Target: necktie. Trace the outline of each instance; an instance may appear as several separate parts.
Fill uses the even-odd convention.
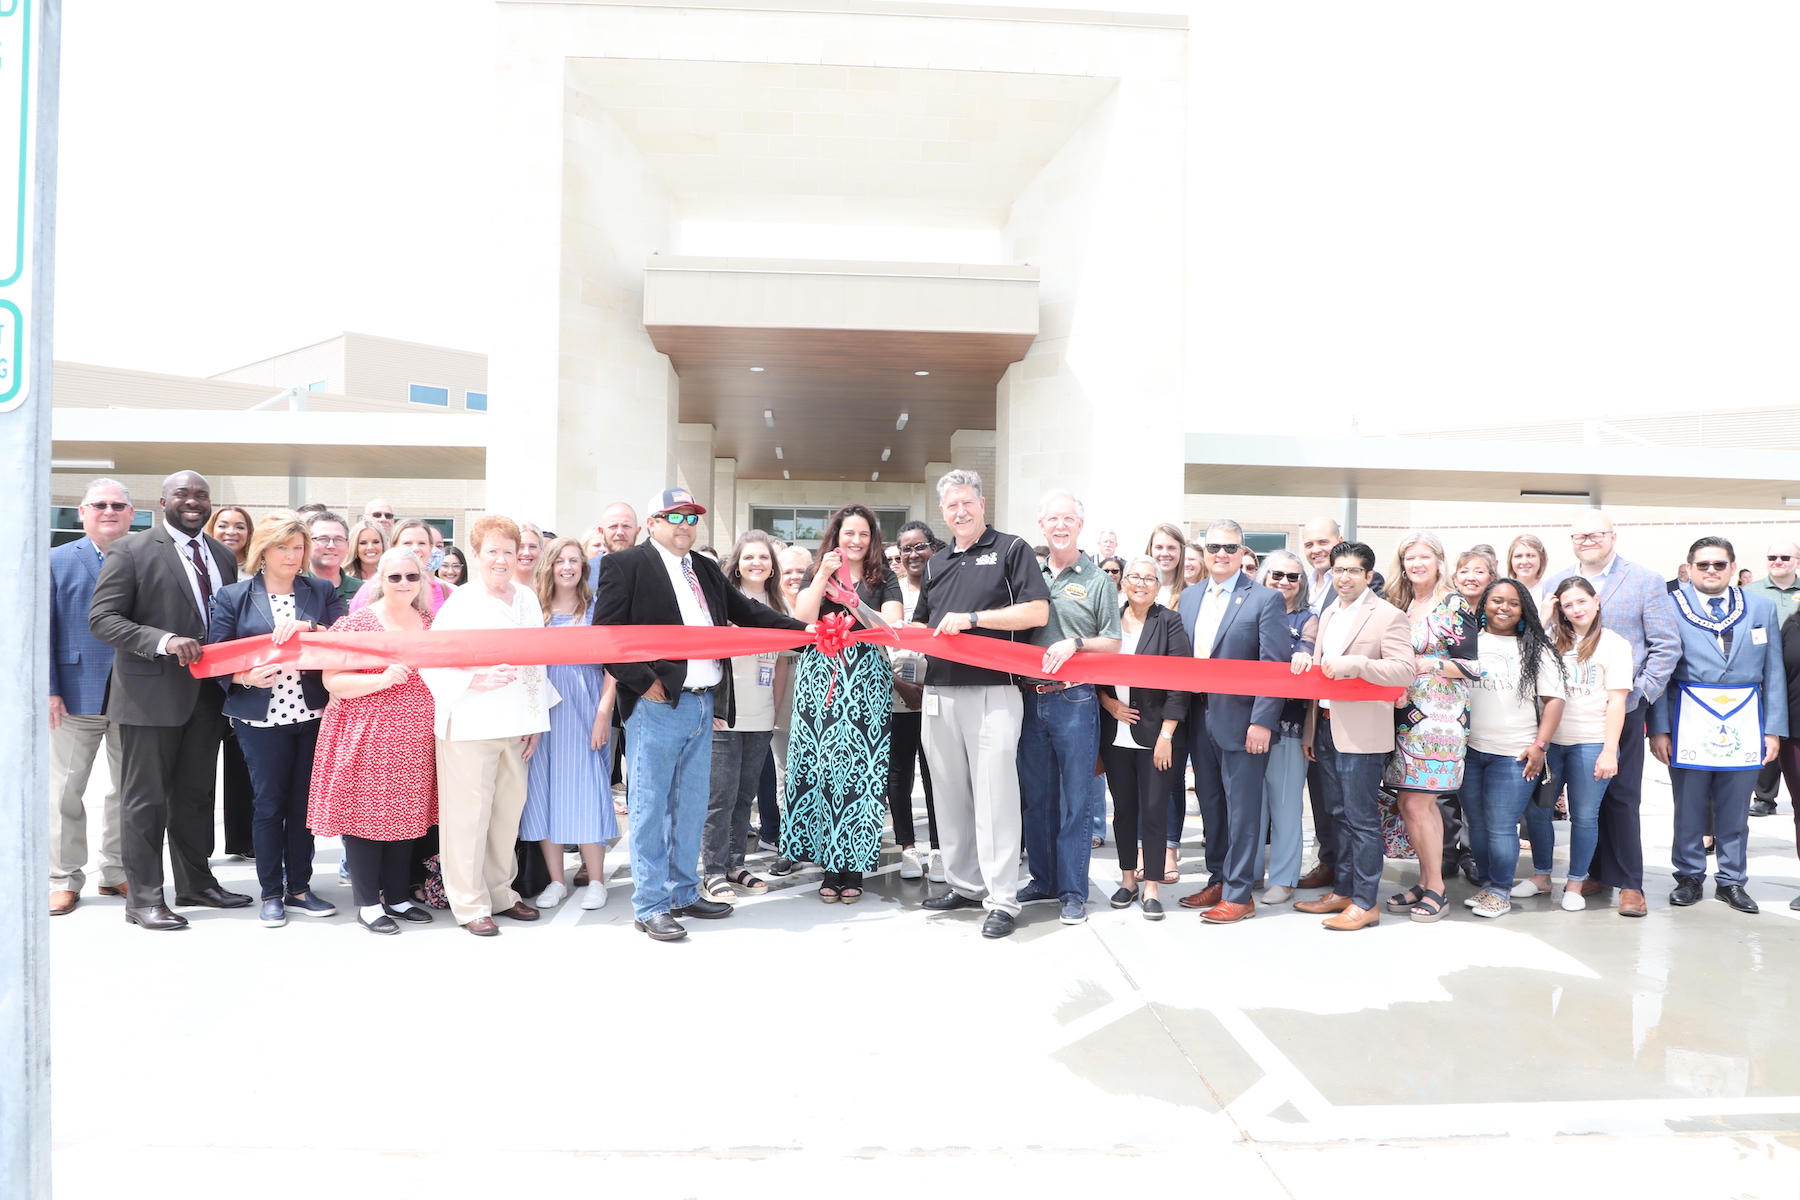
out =
[[[691,564],[690,557],[683,556],[681,562],[684,575],[698,603],[703,614],[707,616],[710,623],[710,609],[703,591]]]
[[[201,612],[203,624],[208,620],[213,589],[210,573],[199,539],[190,539],[189,545],[190,557],[196,570],[201,596]]]
[[[1732,630],[1724,630],[1716,636],[1721,653],[1728,656],[1730,652],[1732,641]],[[1714,597],[1709,599],[1708,604],[1714,619],[1718,620],[1724,618],[1724,597]]]

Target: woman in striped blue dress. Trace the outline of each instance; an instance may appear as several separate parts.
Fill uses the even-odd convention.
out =
[[[547,666],[550,681],[563,700],[551,709],[550,730],[543,735],[529,763],[528,794],[520,825],[520,840],[539,841],[551,882],[532,902],[540,909],[552,909],[571,893],[564,881],[564,845],[578,844],[590,883],[582,890],[581,908],[597,909],[605,905],[604,843],[619,836],[611,801],[610,762],[607,745],[615,693],[615,681],[597,664]],[[587,583],[588,562],[577,539],[559,538],[546,548],[535,583],[547,626],[555,627],[593,623],[593,594]]]

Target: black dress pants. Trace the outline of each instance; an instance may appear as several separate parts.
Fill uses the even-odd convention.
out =
[[[1590,876],[1611,887],[1643,891],[1643,856],[1640,811],[1646,742],[1645,733],[1648,704],[1641,703],[1626,714],[1618,749],[1618,773],[1609,783],[1602,800],[1598,818],[1598,841]]]
[[[911,800],[916,760],[921,777],[927,808],[929,843],[932,849],[940,847],[930,771],[922,752],[922,713],[895,712],[891,715],[888,799],[896,844],[902,847],[916,844],[916,832]]]
[[[219,749],[225,730],[222,691],[215,686],[203,686],[186,724],[175,726],[120,725],[123,777],[121,785],[121,860],[128,880],[130,907],[145,907],[165,903],[163,861],[165,831],[177,894],[191,894],[219,885],[208,863],[214,848],[214,808]]]
[[[1317,866],[1328,873],[1334,873],[1336,864],[1336,842],[1332,816],[1325,799],[1323,776],[1321,765],[1315,760],[1307,764],[1307,790],[1311,814],[1313,819],[1315,840],[1317,852]]]
[[[391,907],[410,900],[410,882],[416,839],[377,841],[344,834],[342,839],[351,877],[354,904],[360,908],[384,902]]]
[[[254,858],[255,846],[254,819],[254,783],[244,754],[235,732],[228,724],[222,745],[223,754],[222,793],[220,800],[225,854]]]
[[[1162,881],[1168,816],[1172,792],[1171,779],[1181,780],[1176,758],[1168,770],[1157,770],[1153,764],[1153,751],[1137,748],[1127,749],[1108,742],[1100,748],[1114,807],[1114,829],[1121,872],[1139,869],[1139,842],[1144,846],[1144,869],[1151,882]],[[1186,730],[1177,730],[1178,742]]]

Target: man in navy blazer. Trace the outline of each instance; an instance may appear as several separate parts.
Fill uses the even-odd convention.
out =
[[[1204,831],[1208,887],[1179,901],[1183,907],[1203,909],[1202,920],[1215,924],[1234,923],[1255,915],[1251,887],[1260,871],[1263,816],[1263,788],[1269,749],[1276,739],[1284,698],[1199,694],[1190,710],[1190,755]],[[1221,519],[1210,524],[1203,543],[1208,580],[1184,590],[1177,606],[1197,657],[1288,663],[1291,643],[1282,594],[1253,582],[1241,569],[1247,550],[1239,524]]]
[[[1780,615],[1771,599],[1729,585],[1737,571],[1733,547],[1724,537],[1708,536],[1695,541],[1689,551],[1690,577],[1673,594],[1682,649],[1668,688],[1653,702],[1648,722],[1651,752],[1669,768],[1674,807],[1671,859],[1677,883],[1669,902],[1689,907],[1701,898],[1707,867],[1704,837],[1711,829],[1716,856],[1715,897],[1740,912],[1754,914],[1759,907],[1746,891],[1749,804],[1759,768],[1774,760],[1789,726]]]
[[[90,483],[78,510],[85,536],[51,551],[49,702],[51,739],[51,804],[49,824],[50,914],[55,916],[74,910],[84,885],[88,848],[88,828],[84,797],[100,747],[106,748],[109,779],[99,857],[100,893],[113,897],[127,894],[120,848],[120,798],[121,756],[119,728],[104,715],[107,682],[113,659],[113,648],[92,635],[87,625],[93,590],[109,546],[129,532],[135,511],[127,488],[114,480],[103,479]]]

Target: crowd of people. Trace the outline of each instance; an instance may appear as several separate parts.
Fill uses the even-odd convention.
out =
[[[189,471],[164,481],[159,522],[134,535],[130,493],[113,479],[91,483],[79,509],[85,536],[52,552],[50,911],[77,907],[89,858],[84,793],[103,746],[111,778],[100,826],[99,892],[125,898],[127,921],[153,931],[187,927],[175,907],[256,908],[263,926],[338,912],[314,885],[315,837],[339,837],[357,923],[387,936],[445,909],[469,933],[488,937],[568,901],[593,910],[607,903],[606,851],[628,813],[634,926],[657,941],[686,937],[683,920],[728,918],[739,899],[771,888],[747,866],[752,844],[774,853],[767,875],[817,867],[820,902],[857,904],[890,830],[901,878],[948,885],[919,901],[930,912],[982,907],[984,936],[1008,936],[1029,904],[1052,904],[1068,925],[1086,920],[1092,853],[1105,845],[1108,791],[1120,881],[1108,903],[1162,921],[1164,888],[1178,884],[1189,771],[1204,843],[1204,883],[1175,902],[1210,924],[1233,924],[1288,902],[1336,931],[1357,931],[1390,916],[1429,924],[1450,911],[1448,878],[1467,877],[1474,916],[1498,918],[1519,898],[1554,894],[1556,824],[1568,826],[1562,910],[1578,911],[1614,892],[1620,916],[1647,913],[1640,811],[1645,750],[1668,766],[1674,801],[1671,905],[1698,902],[1711,864],[1717,899],[1746,914],[1748,817],[1771,811],[1780,777],[1800,785],[1800,623],[1800,546],[1772,545],[1765,578],[1747,580],[1726,538],[1698,538],[1674,581],[1625,558],[1604,512],[1578,515],[1565,568],[1534,535],[1451,553],[1431,531],[1405,532],[1382,574],[1376,551],[1324,517],[1301,528],[1299,550],[1255,555],[1236,521],[1215,519],[1193,540],[1174,522],[1153,525],[1141,553],[1123,552],[1110,529],[1086,547],[1084,505],[1066,490],[1041,497],[1036,545],[989,524],[980,476],[953,469],[935,487],[948,542],[913,520],[887,545],[876,513],[854,502],[833,513],[814,552],[750,529],[723,554],[694,543],[704,508],[679,487],[609,509],[579,538],[492,513],[472,522],[464,550],[377,498],[354,520],[319,505],[254,518]],[[823,621],[1030,644],[1032,671],[1023,676],[864,642],[705,660],[305,671],[277,663],[207,680],[189,670],[209,643],[300,635],[642,625],[814,630]],[[1061,677],[1072,657],[1122,655],[1269,663],[1397,691],[1395,701],[1094,684]],[[259,898],[222,889],[211,867],[218,790],[226,852],[255,861]],[[1378,893],[1387,858],[1417,859],[1417,883],[1384,899]],[[1318,855],[1303,874],[1303,808],[1309,804]],[[912,806],[916,774],[926,802],[923,843]],[[164,892],[165,838],[176,895]]]

